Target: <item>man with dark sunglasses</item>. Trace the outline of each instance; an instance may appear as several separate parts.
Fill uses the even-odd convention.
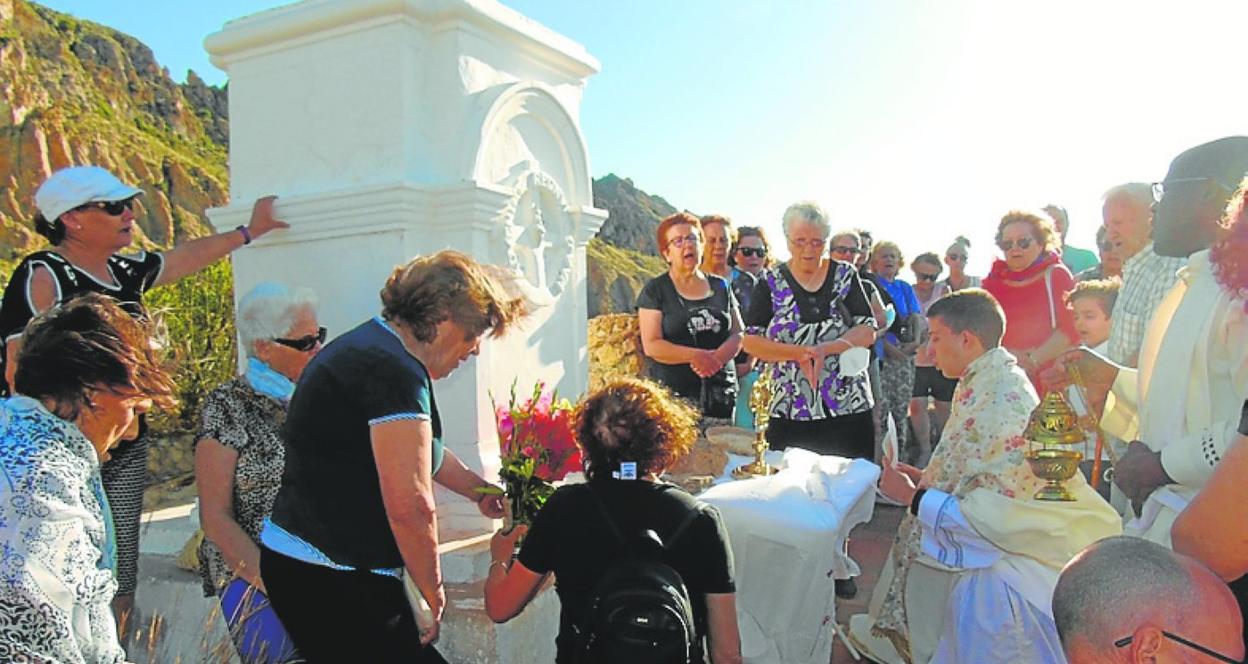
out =
[[[1053,617],[1069,664],[1224,662],[1230,664],[1241,662],[1245,654],[1240,610],[1229,589],[1212,571],[1190,558],[1136,537],[1109,537],[1088,547],[1068,563],[1058,579],[1052,602]]]

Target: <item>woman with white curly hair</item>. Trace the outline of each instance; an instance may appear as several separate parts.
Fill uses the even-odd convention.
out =
[[[311,290],[266,282],[255,286],[239,303],[236,322],[246,360],[242,375],[216,388],[204,400],[202,426],[196,445],[196,475],[200,496],[200,519],[205,538],[200,548],[200,570],[206,597],[218,595],[231,634],[243,662],[286,662],[295,657],[290,640],[267,600],[264,583],[260,575],[258,538],[264,519],[270,514],[286,461],[281,431],[288,405],[302,371],[326,339],[326,328],[319,326],[316,313],[317,297]]]

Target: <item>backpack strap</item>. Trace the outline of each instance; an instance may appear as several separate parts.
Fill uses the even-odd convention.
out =
[[[623,545],[625,540],[617,524],[610,514],[605,505],[594,489],[592,483],[586,483],[587,491],[591,498],[591,500],[597,508],[603,518],[605,523],[618,544]]]
[[[700,501],[698,501],[693,508],[683,518],[664,543],[663,547],[665,551],[668,551],[685,531],[690,527],[695,519],[703,514],[705,504]]]
[[[670,550],[672,546],[692,524],[697,517],[703,514],[707,504],[697,500],[694,508],[687,513],[669,535],[664,539],[663,546],[665,551]],[[612,535],[621,546],[626,543],[624,535],[604,504],[591,483],[586,483],[587,490]],[[660,485],[663,489],[674,488],[664,484]]]

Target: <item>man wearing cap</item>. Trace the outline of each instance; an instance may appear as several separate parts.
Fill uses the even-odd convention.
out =
[[[15,268],[0,303],[0,337],[4,344],[5,381],[0,387],[6,394],[13,381],[22,334],[29,319],[51,307],[85,293],[100,293],[113,297],[135,316],[143,316],[142,297],[149,288],[167,284],[196,272],[272,230],[289,226],[272,215],[274,196],[257,199],[249,224],[231,231],[186,242],[165,252],[118,255],[132,243],[135,223],[132,205],[143,190],[124,183],[107,170],[96,166],[74,166],[54,172],[36,191],[35,230],[49,240],[52,249],[31,253]],[[100,469],[116,528],[119,591],[112,607],[124,635],[126,621],[132,610],[136,584],[139,528],[143,487],[146,483],[148,439],[142,434],[137,440],[118,446]]]

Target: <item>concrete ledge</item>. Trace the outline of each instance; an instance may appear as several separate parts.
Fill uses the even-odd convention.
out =
[[[496,625],[486,616],[484,608],[483,580],[471,583],[446,585],[448,603],[439,640],[437,644],[439,650],[448,660],[457,664],[531,664],[556,661],[555,638],[558,634],[560,602],[552,586],[545,587],[519,616],[502,625]]]

